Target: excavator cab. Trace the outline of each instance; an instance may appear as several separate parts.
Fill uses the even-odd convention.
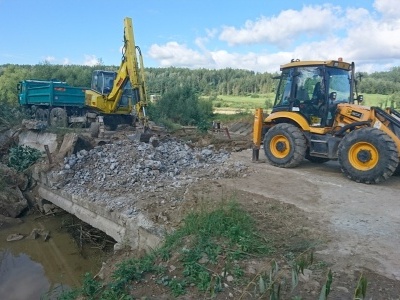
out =
[[[96,91],[101,94],[106,95],[108,95],[111,91],[113,87],[115,78],[116,78],[117,74],[118,73],[110,71],[95,70],[92,74],[92,78],[91,89]]]

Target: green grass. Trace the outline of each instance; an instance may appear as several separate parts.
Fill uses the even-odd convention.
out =
[[[81,288],[64,294],[61,298],[66,299],[77,294],[83,295],[89,299],[131,299],[129,290],[133,282],[137,283],[143,280],[148,273],[157,277],[156,282],[161,285],[166,286],[170,289],[172,295],[178,296],[186,293],[187,287],[196,287],[200,292],[209,294],[211,296],[222,290],[222,280],[226,274],[236,274],[241,276],[243,272],[237,262],[245,258],[266,255],[273,252],[272,245],[263,238],[263,234],[257,231],[254,221],[250,215],[240,208],[236,202],[230,201],[216,205],[214,210],[191,213],[185,218],[182,226],[174,232],[166,237],[164,244],[157,250],[139,259],[131,258],[118,264],[113,274],[111,282],[104,286],[95,280],[90,274],[86,274]],[[178,267],[180,271],[172,275],[164,267],[160,267],[166,259]],[[170,261],[174,257],[174,262]]]
[[[390,102],[390,95],[372,94],[363,94],[364,98],[364,100],[362,104],[366,106],[376,106],[384,108],[391,105]]]
[[[241,96],[223,95],[219,95],[214,99],[212,100],[213,108],[217,110],[233,110],[240,111],[246,113],[253,113],[255,108],[266,108],[265,103],[267,99],[272,103],[274,102],[275,96],[272,92],[268,94],[261,94],[256,96],[259,96],[255,98],[250,96]],[[390,95],[374,94],[367,94],[363,93],[364,99],[363,105],[370,106],[374,106],[385,107],[391,105],[390,100]]]
[[[265,103],[267,99],[273,103],[275,96],[272,92],[268,94],[261,94],[246,96],[218,95],[212,99],[212,103],[214,108],[227,109],[242,109],[240,110],[252,109],[250,110],[260,107],[265,107]]]

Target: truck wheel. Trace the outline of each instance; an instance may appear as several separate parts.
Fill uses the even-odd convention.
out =
[[[35,119],[39,121],[47,121],[45,113],[45,110],[41,108],[37,108],[35,114]]]
[[[56,127],[67,127],[68,123],[68,120],[66,111],[62,108],[53,108],[50,113],[50,125]]]
[[[276,125],[270,129],[269,129],[264,138],[264,151],[267,158],[271,164],[279,167],[288,168],[296,167],[298,165],[304,160],[306,151],[306,140],[303,134],[299,128],[291,124],[282,123]]]
[[[372,184],[384,181],[392,175],[398,166],[399,160],[397,148],[395,142],[384,132],[376,128],[363,128],[353,131],[346,135],[340,143],[338,149],[338,159],[343,173],[349,178],[357,182]]]
[[[90,125],[90,130],[89,128],[90,134],[90,136],[96,138],[99,136],[100,124],[97,122],[92,122]]]

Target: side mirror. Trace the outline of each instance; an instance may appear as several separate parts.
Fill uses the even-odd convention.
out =
[[[362,103],[363,101],[363,95],[358,95],[357,98],[358,103]]]

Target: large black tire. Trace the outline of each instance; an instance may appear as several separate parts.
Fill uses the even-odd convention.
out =
[[[382,182],[389,178],[397,168],[399,161],[398,153],[396,145],[392,138],[384,132],[376,128],[363,128],[353,131],[346,135],[340,143],[338,149],[338,159],[343,173],[349,178],[357,182],[370,184]]]
[[[393,175],[398,176],[400,176],[400,161],[396,169],[393,174]]]
[[[269,129],[264,138],[264,151],[268,160],[272,165],[285,168],[292,168],[297,166],[304,160],[307,147],[305,137],[299,128],[291,124],[282,123],[276,125],[270,129]]]
[[[50,117],[49,120],[50,126],[59,127],[67,127],[68,125],[68,119],[66,111],[62,108],[53,108],[50,113]]]

